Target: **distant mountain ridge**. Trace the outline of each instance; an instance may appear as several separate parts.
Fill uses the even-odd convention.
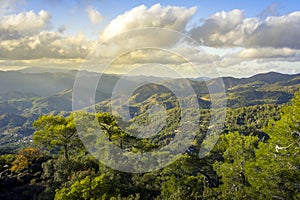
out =
[[[14,71],[10,71],[6,72],[0,71],[0,147],[6,146],[13,147],[13,144],[17,144],[29,142],[33,133],[32,122],[43,114],[66,114],[72,111],[72,90],[77,71],[70,71],[66,70],[62,72],[55,71],[51,72],[40,71],[31,69],[30,72]],[[295,91],[299,91],[300,85],[300,74],[295,74],[291,75],[274,72],[259,74],[246,78],[222,77],[227,99],[227,106],[233,108],[256,105],[267,104],[283,104],[288,102],[292,98]],[[177,87],[184,90],[183,79],[174,79],[146,76],[138,77],[124,77],[123,83],[124,91],[127,87],[137,84],[143,85],[136,89],[130,99],[131,104],[130,109],[132,116],[137,116],[146,110],[152,105],[158,103],[162,103],[167,109],[171,109],[178,105],[174,93],[167,88],[157,84],[143,84],[151,81],[161,83],[165,81],[169,81]],[[117,75],[103,74],[95,95],[97,104],[98,111],[108,111],[110,104],[110,98],[115,85],[121,77]],[[218,86],[220,78],[214,79],[204,79],[199,78],[188,80],[193,88],[197,96],[200,108],[210,108],[210,95],[207,86]],[[84,72],[81,80],[83,84],[78,90],[84,90],[98,78],[96,73]],[[125,99],[124,105],[128,103]]]
[[[241,81],[243,83],[248,83],[258,81],[272,84],[273,83],[277,82],[281,82],[289,80],[294,78],[298,76],[300,76],[300,74],[291,74],[293,75],[279,73],[277,72],[267,72],[269,73],[265,73],[257,74],[248,78],[242,78]]]
[[[16,99],[39,97],[48,97],[59,94],[64,91],[68,91],[72,93],[71,89],[73,88],[74,82],[77,72],[74,70],[63,70],[63,72],[58,72],[55,70],[52,72],[44,72],[48,70],[36,68],[31,68],[29,69],[25,69],[18,71],[5,71],[7,72],[0,71],[0,101]],[[259,87],[277,84],[288,87],[289,86],[298,85],[300,82],[300,74],[292,74],[294,75],[283,74],[276,72],[270,72],[259,74],[246,78],[242,78],[226,77],[210,79],[206,78],[202,79],[203,78],[190,79],[190,82],[197,94],[207,94],[208,92],[207,86],[212,86],[219,82],[218,80],[222,79],[226,92],[232,92],[234,91],[239,92],[255,88],[261,90]],[[102,76],[97,89],[97,103],[110,97],[116,83],[117,83],[121,76],[117,75],[105,74]],[[180,87],[180,79],[173,79],[147,76],[127,77],[126,76],[121,78],[125,80],[124,84],[133,85],[145,82],[156,82],[173,81],[178,84],[179,89]],[[99,74],[90,72],[84,72],[82,77],[80,77],[83,84],[80,89],[91,87],[91,84],[97,82]]]
[[[221,77],[216,79],[218,79],[222,79],[226,88],[234,87],[235,86],[239,84],[246,84],[258,82],[265,84],[271,84],[285,82],[291,81],[294,79],[300,78],[300,73],[296,74],[284,74],[276,72],[269,72],[265,73],[257,74],[247,78],[242,78],[228,77]],[[208,81],[208,85],[209,84],[215,80],[215,79],[211,79],[209,80]]]

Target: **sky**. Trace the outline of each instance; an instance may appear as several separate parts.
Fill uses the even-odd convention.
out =
[[[231,0],[215,1],[197,1],[193,0],[177,1],[144,1],[133,0],[129,1],[83,0],[0,0],[0,70],[15,70],[30,67],[36,67],[70,69],[84,69],[101,72],[122,74],[127,73],[148,75],[171,76],[172,72],[191,77],[204,76],[217,77],[216,73],[222,76],[246,77],[259,73],[273,71],[291,74],[300,72],[300,2],[292,0],[282,1],[239,1]],[[173,70],[166,70],[165,65]]]

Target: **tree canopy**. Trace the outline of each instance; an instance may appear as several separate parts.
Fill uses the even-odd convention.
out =
[[[74,122],[73,114],[71,114],[67,117],[59,115],[56,116],[52,115],[43,115],[32,124],[36,130],[33,137],[34,143],[36,144],[44,150],[46,149],[50,152],[57,152],[62,151],[65,158],[68,159],[70,154],[81,148],[82,148],[82,144],[77,134]]]

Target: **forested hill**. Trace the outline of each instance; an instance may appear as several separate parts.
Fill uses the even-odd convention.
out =
[[[51,113],[56,114],[62,112],[67,113],[71,111],[72,107],[72,88],[77,71],[67,71],[45,70],[37,68],[32,68],[19,71],[0,72],[0,129],[1,147],[10,147],[26,145],[31,139],[33,131],[32,122],[41,115]],[[244,106],[251,106],[267,104],[274,104],[278,105],[286,103],[292,98],[294,93],[300,86],[300,74],[290,75],[271,72],[270,73],[260,74],[247,78],[222,77],[226,91],[227,101],[227,106],[233,108],[238,108]],[[159,85],[152,84],[148,84],[136,90],[133,96],[130,100],[132,102],[131,111],[134,116],[151,104],[158,102],[163,100],[169,109],[173,108],[176,100],[173,94],[166,88]],[[120,77],[117,75],[104,75],[99,84],[96,95],[99,111],[107,111],[109,106],[109,99],[114,86]],[[211,79],[205,78],[206,82],[199,78],[196,80],[191,78],[190,82],[198,97],[198,101],[201,108],[210,108],[210,96],[208,92],[207,85],[212,85],[216,83],[216,79]],[[180,87],[181,79],[168,80],[168,78],[148,77],[140,77],[126,77],[125,84],[134,84],[143,80],[164,81],[174,81]],[[97,78],[97,74],[89,72],[85,72],[83,78],[88,84],[83,87],[88,87],[91,79]]]

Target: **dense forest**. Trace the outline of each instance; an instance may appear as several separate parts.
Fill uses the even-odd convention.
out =
[[[283,105],[269,104],[253,105],[227,109],[227,115],[222,134],[213,149],[208,156],[200,159],[198,153],[201,142],[202,134],[207,129],[210,109],[200,108],[200,121],[199,130],[194,142],[178,160],[162,169],[145,173],[127,173],[111,169],[97,161],[85,148],[78,136],[74,122],[74,114],[56,115],[52,114],[40,116],[33,124],[34,131],[32,146],[21,149],[16,153],[5,153],[0,156],[0,199],[7,199],[101,199],[224,199],[300,199],[300,95],[297,91],[292,100]],[[98,112],[96,117],[109,140],[117,145],[122,145],[119,141],[127,141],[127,148],[131,151],[145,151],[155,148],[168,137],[169,132],[164,129],[160,139],[139,140],[131,136],[117,126],[117,117],[104,112]],[[176,127],[175,116],[178,111],[176,107],[168,110],[168,128]],[[146,120],[142,117],[138,117],[134,120]]]

